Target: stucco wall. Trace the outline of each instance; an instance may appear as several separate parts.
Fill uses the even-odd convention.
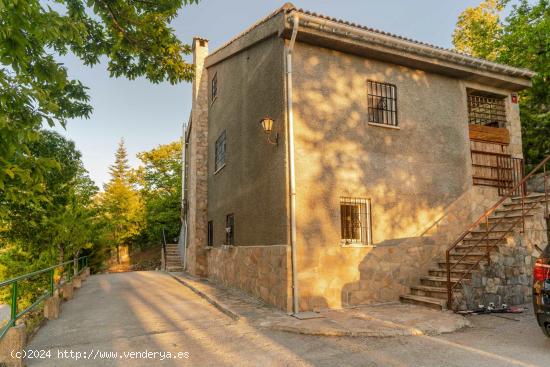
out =
[[[478,189],[472,190],[471,167],[465,84],[460,80],[363,58],[297,42],[294,54],[294,102],[296,125],[296,154],[298,225],[298,257],[300,304],[302,309],[341,307],[350,304],[385,301],[394,301],[423,275],[433,260],[481,209],[475,202],[481,197]],[[374,247],[348,248],[340,246],[340,200],[341,196],[364,197],[372,199],[372,222]],[[367,79],[395,84],[397,88],[399,130],[369,125],[367,118]]]
[[[214,102],[209,95],[208,176],[208,220],[213,220],[214,236],[214,246],[220,246],[225,240],[225,219],[227,214],[233,213],[235,220],[235,246],[286,244],[288,232],[285,165],[286,151],[284,128],[284,98],[283,41],[275,37],[271,37],[208,69],[209,86],[213,76],[217,74],[218,94]],[[226,131],[226,152],[225,167],[215,173],[215,142],[224,130]],[[268,143],[259,122],[265,115],[274,119],[274,133],[279,133],[279,145],[275,146]]]

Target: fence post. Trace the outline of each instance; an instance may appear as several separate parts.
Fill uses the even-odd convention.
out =
[[[53,296],[54,294],[55,289],[54,282],[54,276],[55,268],[52,268],[50,272],[50,295]]]
[[[18,288],[18,284],[16,280],[12,285],[12,291],[11,310],[11,321],[15,326],[15,322],[17,315],[17,308]]]

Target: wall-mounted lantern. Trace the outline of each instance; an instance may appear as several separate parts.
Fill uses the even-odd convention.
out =
[[[267,135],[267,140],[270,144],[277,145],[278,145],[278,133],[275,133],[274,138],[272,138],[272,132],[274,120],[272,118],[268,117],[264,117],[260,122],[262,127],[264,131]]]

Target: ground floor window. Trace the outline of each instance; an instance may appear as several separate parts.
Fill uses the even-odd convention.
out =
[[[208,223],[207,236],[207,246],[213,246],[213,221],[209,221]]]
[[[371,222],[371,208],[369,199],[361,198],[341,197],[340,202],[341,232],[341,243],[344,245],[372,245]]]

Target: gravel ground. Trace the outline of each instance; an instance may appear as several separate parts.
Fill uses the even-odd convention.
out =
[[[64,304],[60,319],[46,324],[31,341],[28,351],[50,351],[51,357],[26,359],[27,366],[204,366],[443,366],[537,366],[550,367],[550,340],[543,336],[531,312],[518,315],[487,315],[470,317],[474,327],[436,337],[418,336],[383,338],[321,337],[294,334],[255,327],[242,321],[234,321],[166,274],[155,272],[136,272],[93,276],[86,281],[73,300]],[[162,359],[160,352],[173,354],[174,359]],[[119,354],[105,358],[108,352]]]

